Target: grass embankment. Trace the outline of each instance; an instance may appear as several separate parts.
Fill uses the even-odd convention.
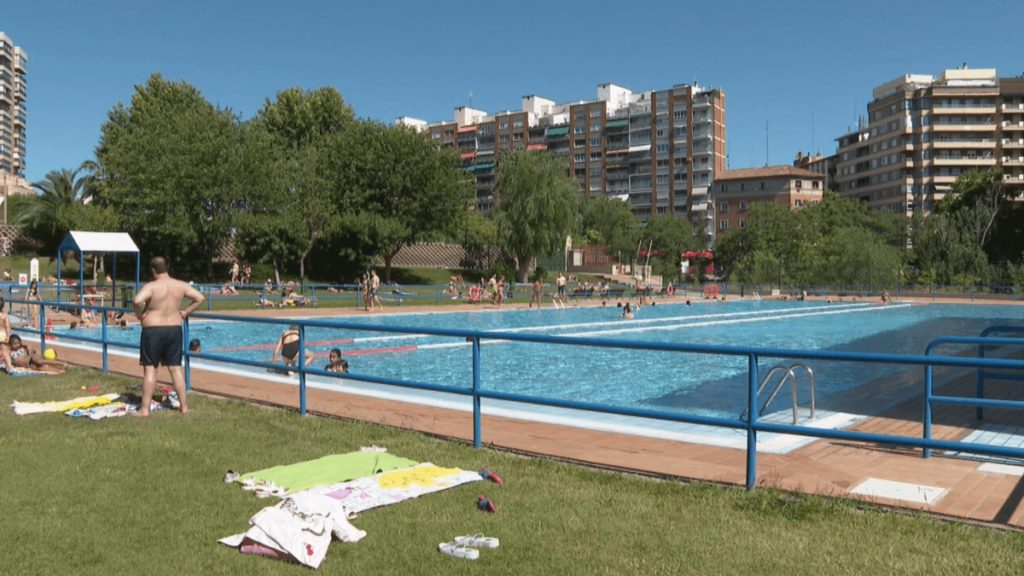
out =
[[[190,416],[163,410],[147,420],[127,417],[97,421],[73,419],[57,413],[17,416],[7,407],[12,401],[66,400],[84,393],[79,387],[98,384],[102,393],[117,392],[138,379],[110,377],[84,369],[73,369],[63,376],[0,378],[0,396],[5,407],[0,417],[2,486],[0,504],[5,517],[0,526],[0,571],[11,574],[309,574],[305,568],[247,555],[217,544],[216,539],[246,530],[248,517],[270,503],[221,480],[226,469],[244,472],[351,451],[373,442],[402,457],[469,469],[488,466],[504,476],[506,484],[475,483],[363,513],[352,523],[369,534],[358,544],[333,543],[318,573],[327,574],[733,574],[1008,574],[1022,571],[1024,535],[910,515],[888,513],[826,498],[784,495],[767,488],[748,493],[740,489],[654,480],[592,470],[543,459],[525,458],[369,424],[342,422],[228,400],[192,395]],[[437,552],[437,544],[474,531],[501,538],[499,549],[482,551],[477,561],[455,559]],[[498,505],[495,515],[476,510],[477,494],[486,494]]]

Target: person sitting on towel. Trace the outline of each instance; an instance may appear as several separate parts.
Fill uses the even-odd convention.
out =
[[[11,335],[8,344],[11,360],[15,368],[26,368],[44,372],[55,373],[63,373],[69,364],[55,360],[48,360],[34,350],[23,345],[20,337],[16,335]]]

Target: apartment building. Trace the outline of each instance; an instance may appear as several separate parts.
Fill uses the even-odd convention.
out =
[[[26,146],[26,108],[25,104],[27,88],[26,78],[27,70],[27,54],[13,43],[4,33],[0,31],[0,183],[5,193],[29,189],[29,183],[24,179]]]
[[[838,138],[837,185],[839,194],[867,202],[871,209],[884,209],[909,216],[916,210],[930,211],[935,202],[944,196],[959,175],[976,168],[1002,170],[1007,185],[1018,191],[1024,190],[1024,77],[998,78],[995,69],[971,69],[965,66],[944,71],[936,78],[929,75],[906,74],[873,89],[873,99],[867,106],[867,117],[857,128]]]
[[[809,155],[805,155],[801,152],[797,152],[796,157],[793,162],[793,166],[814,172],[820,174],[824,177],[824,188],[832,190],[837,190],[838,185],[836,180],[838,155],[824,156],[819,154]]]
[[[761,202],[772,202],[782,204],[793,210],[821,202],[825,185],[825,175],[798,167],[786,165],[776,165],[755,168],[733,169],[722,172],[713,180],[717,234],[721,234],[728,229],[743,226],[753,204]]]
[[[491,113],[467,107],[456,107],[453,121],[430,122],[408,117],[397,118],[395,123],[413,127],[441,146],[457,148],[465,169],[475,174],[477,189],[476,207],[486,211],[500,201],[500,187],[495,186],[496,165],[502,152],[517,149],[543,149],[565,157],[568,173],[579,183],[581,192],[588,196],[616,196],[629,202],[638,218],[658,214],[671,214],[689,219],[698,233],[713,235],[713,211],[709,191],[716,174],[725,169],[725,98],[722,90],[682,84],[667,89],[638,92],[610,83],[597,86],[597,99],[560,103],[532,94],[521,98],[521,109]]]

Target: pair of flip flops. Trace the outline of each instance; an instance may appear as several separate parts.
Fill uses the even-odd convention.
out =
[[[439,544],[438,549],[441,552],[459,558],[474,560],[479,557],[479,551],[475,548],[488,548],[493,549],[499,547],[499,539],[494,537],[487,537],[480,533],[470,535],[455,537],[453,541]]]
[[[267,480],[256,480],[253,476],[241,481],[243,490],[254,491],[258,498],[267,498],[272,496],[280,498],[286,497],[289,493],[289,488],[282,486],[277,486],[273,481]]]

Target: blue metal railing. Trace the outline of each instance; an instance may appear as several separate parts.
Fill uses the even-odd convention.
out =
[[[296,365],[286,369],[298,373],[299,413],[306,414],[306,376],[314,375],[468,396],[473,402],[473,446],[481,447],[481,411],[483,398],[544,406],[744,430],[747,438],[746,485],[750,490],[755,486],[757,434],[763,432],[896,445],[924,449],[926,457],[934,449],[1003,457],[1024,458],[1024,449],[931,439],[930,434],[930,402],[939,401],[966,404],[1024,408],[1024,402],[936,396],[932,394],[931,373],[933,366],[1011,370],[1024,370],[1024,361],[1002,359],[934,355],[931,348],[945,342],[979,343],[980,338],[949,337],[936,340],[923,355],[803,350],[680,343],[666,343],[451,329],[378,326],[329,320],[256,318],[204,313],[195,313],[196,318],[282,326],[299,325],[299,348]],[[747,358],[747,419],[731,418],[625,407],[486,390],[481,387],[481,340],[502,340],[557,345],[733,356]],[[758,419],[757,396],[759,361],[765,358],[915,365],[925,366],[925,427],[922,438],[763,422]],[[305,366],[306,329],[313,327],[402,334],[419,334],[472,340],[472,382],[469,388],[354,373],[339,374]],[[206,353],[193,353],[185,350],[186,382],[190,388],[190,360],[194,358],[245,366],[280,369],[282,365]],[[107,337],[106,314],[102,314],[103,328],[100,339],[62,332],[61,338],[101,344],[104,373],[108,370],[107,347],[111,345],[137,349],[137,345],[111,341]],[[989,345],[1024,344],[1020,339],[985,338],[983,342]],[[40,328],[25,331],[44,335],[44,315],[40,313]],[[125,309],[110,307],[91,307],[105,311]],[[186,340],[189,328],[187,319],[184,326]]]

